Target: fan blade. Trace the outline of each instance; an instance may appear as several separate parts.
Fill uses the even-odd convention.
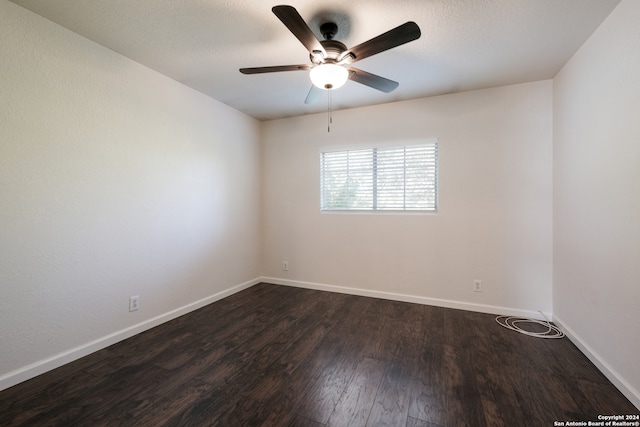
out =
[[[299,14],[296,9],[291,6],[283,5],[272,7],[273,12],[282,22],[298,39],[307,49],[312,55],[315,51],[319,51],[323,57],[326,57],[326,53],[323,47],[310,28]]]
[[[238,70],[244,74],[255,74],[276,72],[289,71],[308,70],[312,67],[309,65],[288,65],[284,66],[270,66],[262,67],[242,68]]]
[[[305,100],[305,104],[314,104],[318,102],[322,96],[324,91],[314,85],[312,85],[307,96]]]
[[[398,87],[399,83],[395,81],[391,80],[385,78],[353,67],[348,68],[349,74],[349,79],[356,82],[373,88],[381,91],[387,93],[391,92]]]
[[[415,22],[410,21],[350,49],[343,54],[341,58],[346,58],[350,53],[354,58],[349,62],[352,63],[358,61],[384,51],[401,45],[417,39],[421,36],[421,32],[418,26]]]

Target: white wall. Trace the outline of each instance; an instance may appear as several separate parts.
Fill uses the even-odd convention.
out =
[[[259,242],[259,122],[6,1],[0,0],[0,286],[0,389],[134,333],[234,290],[233,286],[247,286],[260,275]],[[128,297],[140,294],[141,310],[128,313]]]
[[[640,25],[640,1],[624,0],[611,14],[556,77],[554,83],[554,276],[553,309],[556,317],[593,361],[640,407],[640,269]]]
[[[313,115],[266,122],[263,127],[263,273],[275,282],[343,291],[394,298],[492,312],[516,312],[536,315],[537,310],[551,311],[552,190],[551,185],[552,81],[531,83],[335,112],[331,133],[327,133],[326,115]],[[326,146],[418,141],[424,138],[439,138],[439,212],[434,215],[322,214],[319,210],[319,151]],[[482,293],[472,293],[473,279],[482,279],[484,288]],[[289,272],[281,271],[282,260],[289,261]]]

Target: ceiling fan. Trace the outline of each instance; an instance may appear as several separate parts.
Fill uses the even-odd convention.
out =
[[[289,71],[309,70],[311,80],[313,84],[305,101],[308,104],[316,102],[322,93],[321,89],[328,90],[336,89],[342,86],[348,79],[381,91],[387,93],[392,91],[398,87],[399,83],[351,66],[355,62],[417,39],[421,36],[421,31],[415,22],[409,21],[378,36],[349,49],[342,43],[333,39],[339,28],[332,22],[326,22],[320,26],[320,31],[325,40],[318,40],[312,31],[294,7],[285,5],[279,5],[272,8],[273,12],[303,45],[309,52],[311,64],[242,68],[238,71],[244,74],[254,74]]]

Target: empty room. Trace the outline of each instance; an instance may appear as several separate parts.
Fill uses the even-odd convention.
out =
[[[640,2],[636,0],[503,0],[293,1],[287,4],[217,0],[0,0],[0,426],[578,426],[640,426]]]

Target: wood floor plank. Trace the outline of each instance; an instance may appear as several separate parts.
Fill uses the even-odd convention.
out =
[[[42,397],[46,390],[63,385],[70,385],[74,383],[68,379],[84,374],[83,369],[113,356],[109,349],[103,349],[99,351],[43,374],[32,379],[16,385],[4,391],[0,392],[0,414],[8,414],[14,408],[20,409],[32,404]]]
[[[362,352],[362,348],[367,338],[360,332],[367,329],[368,324],[366,320],[371,318],[363,314],[374,307],[375,301],[355,299],[347,312],[343,314],[343,319],[335,324],[323,341],[328,349],[332,349],[330,358],[324,359],[313,358],[308,362],[317,364],[320,369],[316,378],[309,382],[303,393],[305,397],[301,402],[297,412],[307,418],[326,424],[340,397],[345,389]]]
[[[109,348],[112,354],[111,356],[84,368],[83,370],[96,376],[100,376],[107,372],[112,372],[126,366],[151,364],[157,357],[166,351],[178,347],[184,347],[189,346],[196,336],[186,331],[180,330],[167,330],[167,334],[162,334],[161,338],[156,335],[146,335],[133,337],[126,345],[116,345]]]
[[[167,394],[162,394],[158,389],[142,396],[137,396],[133,399],[124,401],[118,405],[111,408],[109,414],[120,414],[122,420],[116,425],[160,426],[169,423],[176,423],[180,425],[188,425],[191,420],[181,415],[207,396],[211,391],[210,385],[193,380],[184,382]],[[103,416],[103,420],[106,425],[115,425],[114,421],[117,416],[111,415]]]
[[[520,334],[510,334],[506,336],[502,336],[500,341],[495,341],[496,334],[514,331],[509,331],[499,325],[492,316],[480,313],[474,313],[468,317],[469,322],[468,327],[472,334],[485,339],[476,340],[472,343],[473,349],[472,364],[481,405],[487,425],[496,426],[524,425],[530,422],[523,413],[515,392],[510,367],[517,367],[520,359],[519,355],[513,351],[514,346],[518,345],[518,340],[525,338],[531,338]],[[499,347],[502,351],[496,351]],[[520,365],[521,368],[527,365]]]
[[[398,344],[397,329],[397,325],[394,321],[395,315],[402,314],[401,303],[382,300],[373,300],[374,307],[368,313],[368,318],[365,322],[367,326],[367,334],[368,338],[363,348],[363,356],[390,362],[394,356],[396,348]]]
[[[289,422],[285,427],[325,427],[325,425],[298,415],[295,415]],[[265,426],[278,425],[276,424],[265,424]]]
[[[348,313],[351,303],[336,294],[329,294],[323,300],[330,303],[328,307],[322,308],[323,312],[327,312],[330,316],[319,322],[302,336],[290,351],[285,352],[270,368],[267,374],[260,381],[272,385],[273,389],[269,396],[260,409],[253,415],[251,422],[255,425],[275,426],[280,425],[325,425],[303,415],[299,415],[297,411],[305,397],[306,386],[318,378],[326,365],[335,358],[340,349],[340,344],[332,339],[325,340],[329,331],[339,324],[344,324],[344,318],[337,313]],[[257,388],[266,388],[259,384]],[[253,392],[248,396],[254,396]]]
[[[420,356],[413,365],[413,369],[410,387],[409,416],[416,419],[435,424],[444,425],[446,422],[446,414],[447,410],[445,396],[442,386],[445,380],[444,353],[444,349],[443,345],[431,344],[429,345],[425,343]]]
[[[287,306],[287,299],[281,299],[271,307],[255,317],[249,314],[252,320],[239,329],[233,326],[215,338],[211,337],[212,345],[208,345],[200,349],[193,361],[186,369],[190,377],[213,385],[222,384],[227,381],[235,375],[252,361],[255,353],[288,328],[292,321],[284,316],[283,308]]]
[[[369,416],[382,379],[387,367],[388,363],[375,359],[367,358],[363,358],[355,369],[354,373],[346,389],[343,393],[328,421],[327,425],[332,426],[348,426],[353,427],[366,425]]]
[[[374,400],[372,408],[366,426],[396,426],[399,420],[406,420],[408,416],[408,409],[410,400],[409,395],[411,380],[411,369],[407,364],[399,360],[394,360],[386,371]]]
[[[428,422],[418,419],[410,417],[408,417],[406,425],[408,427],[444,427],[441,425]]]
[[[444,345],[444,352],[445,368],[443,385],[443,391],[446,401],[446,410],[447,420],[445,425],[451,425],[475,427],[485,426],[487,425],[480,395],[471,362],[471,355],[465,352],[463,348],[458,348],[451,345]]]
[[[314,315],[314,308],[319,308],[322,302],[312,298],[307,306],[302,305],[298,320],[293,327],[256,353],[250,365],[238,372],[237,379],[231,377],[230,382],[235,384],[227,388],[233,390],[233,395],[223,405],[238,405],[240,400],[260,402],[253,410],[244,412],[235,422],[257,425],[267,424],[268,419],[275,417],[278,422],[283,422],[293,414],[292,396],[286,394],[293,382],[292,372],[320,343],[327,332],[326,324],[318,323]],[[325,312],[332,313],[339,307],[335,305],[331,307],[324,307]],[[253,381],[246,381],[247,377],[251,377]],[[282,399],[288,399],[283,405]],[[222,425],[224,420],[218,420]]]
[[[231,339],[237,346],[214,364],[209,366],[196,377],[198,380],[212,384],[233,380],[232,378],[242,375],[252,376],[259,373],[276,359],[285,349],[285,345],[290,342],[300,324],[304,324],[306,319],[313,319],[313,308],[318,302],[311,299],[307,300],[307,304],[299,304],[294,306],[295,310],[282,310],[278,313],[273,313],[271,322],[254,325],[257,327],[248,327],[236,334]],[[251,372],[247,372],[247,367],[251,368]]]
[[[427,324],[427,316],[425,306],[421,305],[405,303],[405,307],[402,311],[403,315],[398,315],[394,321],[397,339],[393,353],[395,359],[420,359],[426,340],[426,334],[429,327],[432,326]]]
[[[251,416],[251,424],[268,426],[285,425],[297,425],[304,420],[307,424],[300,425],[325,425],[307,417],[298,414],[296,410],[305,396],[304,390],[307,383],[318,376],[324,364],[320,363],[309,363],[295,362],[311,357],[312,353],[318,351],[313,356],[326,352],[327,348],[320,345],[326,333],[326,326],[324,325],[313,330],[307,337],[303,337],[304,342],[293,352],[271,366],[268,373],[260,379],[256,386],[256,392],[265,396],[261,406]],[[314,358],[314,360],[326,360],[332,357],[325,354]],[[254,391],[249,391],[248,396],[255,396]],[[265,393],[268,387],[272,387],[270,391]]]
[[[597,419],[597,416],[601,414],[623,414],[620,408],[627,408],[630,414],[636,414],[640,412],[636,409],[635,411],[628,406],[628,401],[624,395],[610,383],[596,382],[582,379],[578,379],[573,383],[574,387],[571,392],[571,396],[577,403],[579,408],[576,419],[585,420]]]
[[[31,395],[26,399],[19,398],[19,388],[9,389],[0,393],[2,404],[0,414],[0,426],[35,426],[48,424],[53,425],[71,425],[78,417],[82,406],[86,406],[81,396],[93,395],[101,382],[99,378],[80,371],[66,379],[43,385],[42,389],[38,393]]]
[[[100,426],[139,425],[168,426],[247,425],[320,427],[330,425],[383,425],[425,427],[552,425],[555,420],[594,421],[598,414],[636,414],[640,413],[568,339],[544,341],[501,328],[493,315],[275,285],[259,284],[33,379],[0,392],[0,426]]]

